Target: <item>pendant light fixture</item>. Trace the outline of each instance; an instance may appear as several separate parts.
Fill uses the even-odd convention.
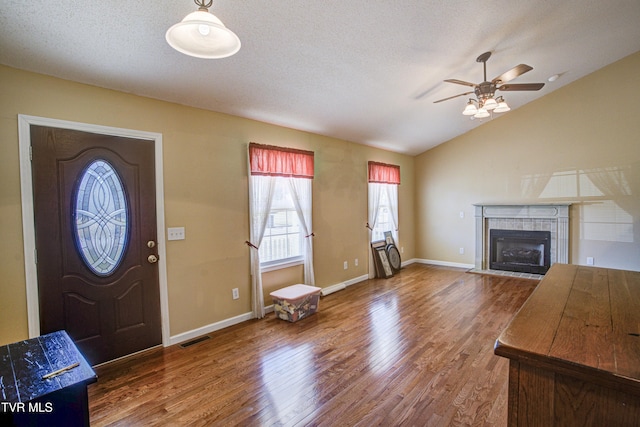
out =
[[[231,56],[238,52],[241,46],[240,40],[235,33],[230,30],[214,15],[209,12],[208,8],[212,6],[214,0],[194,0],[195,4],[199,6],[198,10],[189,14],[181,21],[168,29],[165,36],[169,45],[181,53],[194,57],[211,59],[216,58],[223,58]]]

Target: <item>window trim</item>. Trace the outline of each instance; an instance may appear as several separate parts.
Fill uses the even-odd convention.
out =
[[[300,256],[286,258],[272,261],[268,261],[260,264],[260,269],[261,273],[279,270],[304,264],[304,259],[302,255],[298,255]]]

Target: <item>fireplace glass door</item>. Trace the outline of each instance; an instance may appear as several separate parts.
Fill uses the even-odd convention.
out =
[[[535,231],[490,229],[490,269],[539,274],[545,274],[550,266],[550,253],[551,233],[548,231]]]

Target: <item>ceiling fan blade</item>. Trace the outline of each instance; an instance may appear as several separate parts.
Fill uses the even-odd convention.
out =
[[[445,82],[453,83],[468,86],[473,87],[477,86],[473,83],[472,83],[456,79],[446,79]]]
[[[534,68],[530,66],[525,64],[520,64],[507,71],[501,75],[493,79],[491,83],[505,83],[516,78],[517,77],[533,69]]]
[[[436,103],[437,103],[455,98],[462,96],[465,96],[473,93],[475,92],[468,92],[464,93],[456,95],[442,99],[433,102]]]
[[[525,84],[508,84],[499,86],[496,90],[507,91],[536,91],[541,89],[546,84],[542,83],[527,83]]]

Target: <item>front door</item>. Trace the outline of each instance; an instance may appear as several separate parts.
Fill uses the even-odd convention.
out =
[[[111,136],[72,130],[31,125],[32,165],[40,328],[42,334],[65,329],[92,365],[98,364],[160,344],[162,340],[156,238],[157,234],[155,187],[154,142],[148,140]]]

